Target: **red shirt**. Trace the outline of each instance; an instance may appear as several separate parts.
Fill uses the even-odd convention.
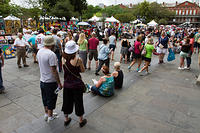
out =
[[[88,42],[89,46],[89,49],[94,50],[96,50],[99,43],[99,40],[96,38],[90,38]]]

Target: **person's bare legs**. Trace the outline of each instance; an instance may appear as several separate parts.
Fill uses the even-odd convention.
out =
[[[120,64],[122,62],[123,56],[124,55],[120,54]]]
[[[88,69],[91,69],[91,60],[89,60],[88,63]]]
[[[183,68],[184,66],[184,58],[182,57],[180,57],[180,67]]]
[[[53,110],[48,110],[48,116],[51,117],[53,116]]]
[[[138,70],[140,67],[142,62],[142,58],[139,58],[138,61]]]
[[[98,59],[96,62],[96,70],[98,67]]]
[[[111,54],[111,59],[113,62],[114,58],[114,51],[112,51]]]
[[[44,107],[45,113],[46,114],[48,114],[48,110],[47,106]]]
[[[130,65],[131,68],[136,62],[136,59],[134,59]]]
[[[125,64],[127,64],[127,55],[125,55]]]

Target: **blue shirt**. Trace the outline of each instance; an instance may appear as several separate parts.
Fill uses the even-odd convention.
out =
[[[27,41],[30,42],[33,44],[31,45],[35,45],[36,37],[36,35],[34,35]]]
[[[99,51],[98,59],[100,60],[104,60],[108,59],[108,58],[110,51],[107,45],[103,44],[101,46],[100,44]]]

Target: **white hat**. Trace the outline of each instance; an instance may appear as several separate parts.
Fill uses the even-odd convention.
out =
[[[54,36],[48,35],[46,37],[45,35],[44,42],[44,46],[51,46],[55,45],[55,41],[53,37]]]
[[[76,44],[73,40],[71,40],[66,43],[64,52],[67,54],[72,54],[76,53],[79,49],[79,46],[77,45]]]

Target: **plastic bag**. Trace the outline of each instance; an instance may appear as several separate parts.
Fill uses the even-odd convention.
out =
[[[169,48],[169,52],[167,60],[169,62],[175,60],[175,55],[171,48]]]

